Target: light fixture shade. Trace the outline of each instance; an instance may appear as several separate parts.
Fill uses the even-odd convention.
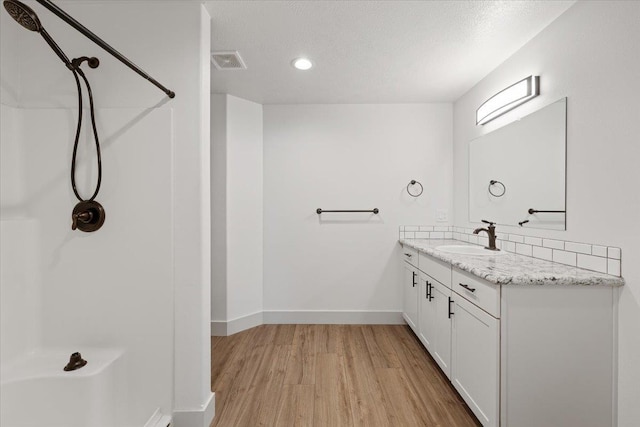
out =
[[[476,111],[476,125],[483,125],[516,107],[530,100],[539,95],[539,76],[530,76],[506,88],[493,96],[483,103]]]

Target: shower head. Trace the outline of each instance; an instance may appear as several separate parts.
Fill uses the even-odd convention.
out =
[[[17,0],[4,0],[3,5],[12,18],[26,29],[39,33],[56,54],[65,64],[70,70],[75,70],[74,66],[62,50],[42,26],[38,17],[34,11],[31,8]]]
[[[28,6],[16,0],[4,0],[3,5],[11,17],[17,22],[25,28],[31,31],[40,32],[42,29],[39,19],[35,12]]]

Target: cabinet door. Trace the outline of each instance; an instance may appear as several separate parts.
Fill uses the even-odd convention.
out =
[[[436,328],[435,307],[435,302],[429,296],[430,287],[432,286],[433,279],[421,272],[419,279],[419,289],[418,293],[419,305],[419,331],[418,336],[423,345],[432,353],[434,344],[434,337]]]
[[[484,427],[497,427],[499,423],[499,335],[500,331],[499,320],[454,293],[452,332],[452,340],[451,381],[476,416]]]
[[[418,276],[416,268],[405,262],[404,265],[403,298],[404,301],[403,306],[403,316],[405,320],[416,334],[417,332],[418,302]]]
[[[452,293],[450,289],[435,280],[430,280],[431,285],[432,303],[434,306],[434,318],[435,322],[434,335],[434,347],[431,353],[434,358],[447,377],[451,379],[451,343],[452,323],[450,314],[450,298]]]

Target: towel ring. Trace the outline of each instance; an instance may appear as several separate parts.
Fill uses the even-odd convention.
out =
[[[407,191],[410,196],[415,197],[419,197],[423,192],[423,187],[421,183],[415,180],[411,180],[409,184],[407,186]],[[419,193],[415,194],[410,191],[410,186],[417,184],[421,187],[420,188]]]
[[[491,195],[495,197],[501,197],[506,193],[506,189],[505,185],[501,182],[496,180],[490,180],[489,187],[488,185],[488,190]],[[491,187],[497,184],[501,186],[502,186],[502,190],[503,191],[498,194],[493,192]]]

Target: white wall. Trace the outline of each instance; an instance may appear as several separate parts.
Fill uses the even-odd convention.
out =
[[[640,56],[637,51],[640,43],[640,2],[579,2],[564,14],[454,104],[454,153],[455,225],[473,227],[468,221],[468,144],[472,139],[563,97],[568,97],[567,140],[567,232],[498,227],[498,231],[525,233],[532,235],[617,246],[622,247],[622,274],[626,280],[619,302],[619,427],[640,426],[640,335],[637,330],[640,322],[640,235],[638,216],[640,209],[639,173],[640,149],[637,126],[640,111],[638,100],[640,93]],[[475,109],[492,94],[530,74],[541,75],[541,96],[485,126],[475,126]]]
[[[264,180],[265,190],[264,291],[265,321],[275,322],[311,320],[309,311],[347,311],[341,316],[336,313],[321,314],[312,321],[362,322],[367,321],[391,322],[400,320],[401,302],[400,273],[398,259],[398,225],[434,223],[436,209],[450,209],[452,201],[452,106],[448,104],[409,104],[405,105],[264,105]],[[380,214],[315,214],[317,209],[380,209]],[[404,189],[413,178],[425,185],[421,198],[411,198]]]
[[[2,76],[3,104],[5,96],[5,76],[20,76],[17,104],[23,110],[28,141],[29,193],[23,211],[42,224],[42,270],[48,297],[44,309],[45,344],[127,346],[133,394],[144,387],[146,394],[156,396],[155,405],[167,413],[175,412],[175,426],[209,425],[205,418],[212,416],[210,384],[210,345],[209,116],[210,18],[202,6],[195,2],[122,2],[58,2],[62,8],[178,94],[171,99],[39,5],[31,3],[46,29],[71,58],[83,55],[100,57],[100,68],[85,71],[93,87],[105,149],[103,189],[97,199],[104,203],[108,218],[103,229],[91,235],[70,231],[70,213],[75,203],[68,180],[76,91],[73,77],[37,33],[11,30],[11,40],[20,43],[19,72],[5,71],[5,27],[16,23],[2,19],[3,53]],[[142,422],[144,404],[134,394],[135,424]],[[87,193],[90,183],[89,177],[79,181]],[[145,356],[155,361],[146,366],[141,363]],[[86,260],[86,265],[73,265],[73,260]],[[83,144],[90,144],[90,138],[82,138]],[[96,172],[91,165],[89,175]]]
[[[211,94],[211,161],[211,227],[212,233],[211,238],[212,250],[211,273],[212,279],[211,308],[212,334],[226,336],[227,308],[227,202],[226,198],[227,192],[227,95]],[[220,330],[216,330],[216,323],[221,323]]]
[[[227,95],[212,95],[212,226],[213,230],[212,273],[212,320],[216,334],[226,335],[261,322],[263,306],[263,109],[262,105]]]
[[[227,239],[228,259],[228,304],[227,313],[228,319],[234,319],[262,311],[263,297],[263,267],[262,263],[263,251],[263,107],[259,104],[229,96],[227,102],[228,111],[227,116],[227,181],[228,235]]]

